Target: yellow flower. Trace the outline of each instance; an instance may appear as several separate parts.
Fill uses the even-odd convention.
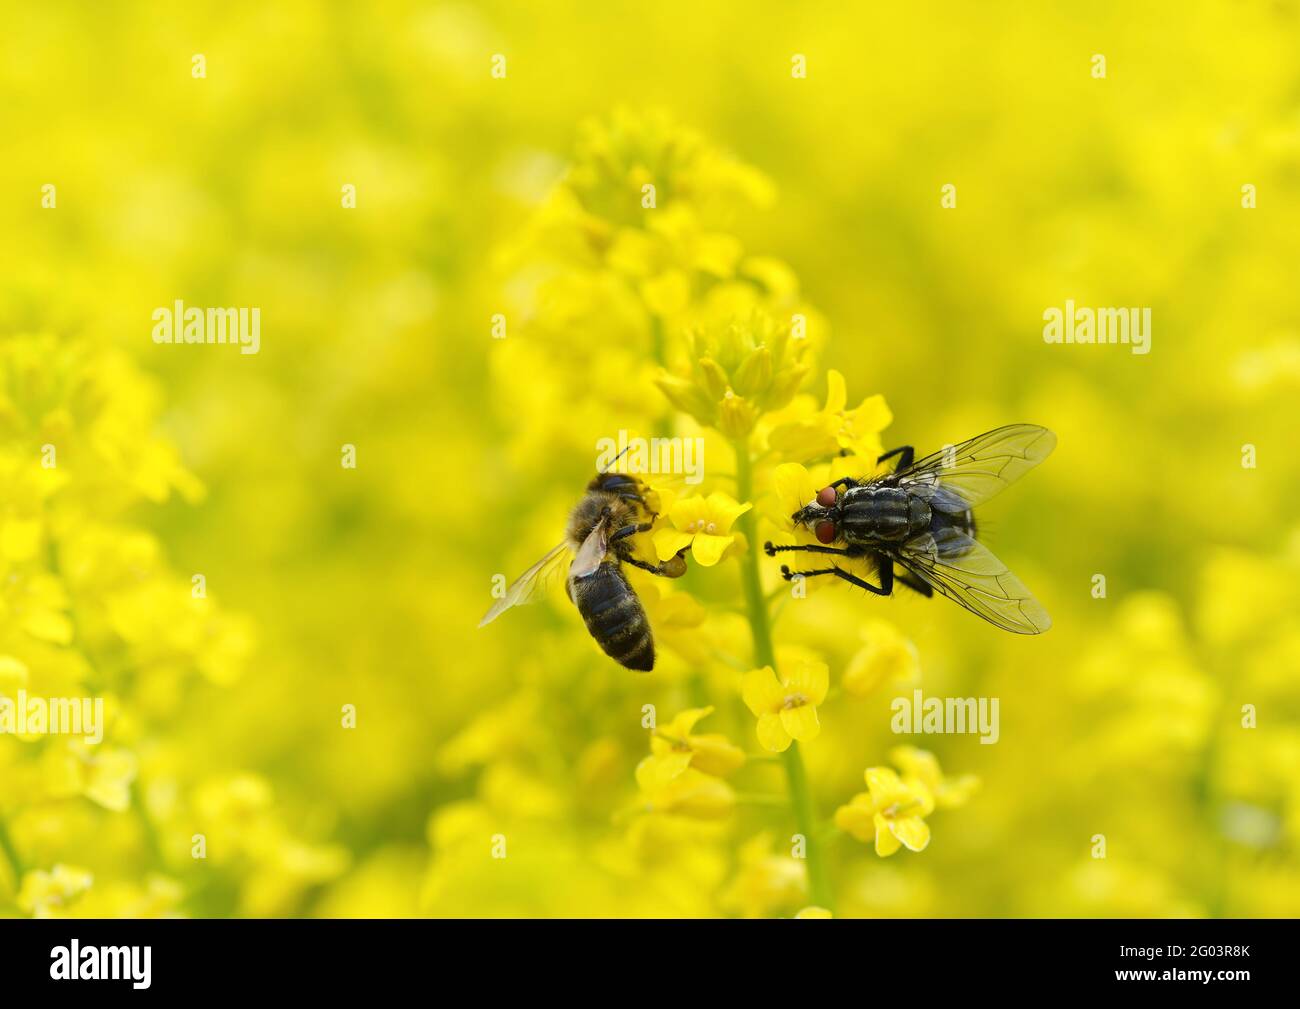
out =
[[[743,844],[738,853],[738,865],[735,876],[720,897],[723,907],[738,912],[748,919],[786,912],[802,906],[807,899],[807,875],[804,860],[773,851],[773,838],[764,831]]]
[[[781,546],[819,544],[814,531],[807,526],[793,524],[792,515],[815,500],[819,489],[841,476],[858,476],[870,471],[870,464],[863,463],[856,457],[836,457],[830,464],[817,466],[811,471],[797,462],[778,465],[773,472],[773,492],[764,496],[761,504],[763,517],[776,527],[770,538],[774,544]],[[874,582],[876,578],[875,566],[870,557],[864,556],[840,556],[835,559],[836,566]],[[836,578],[824,577],[806,580],[801,587],[805,593],[832,585],[847,586],[846,582]],[[796,553],[782,555],[795,571],[806,568]]]
[[[693,273],[724,279],[732,277],[742,253],[741,241],[729,235],[706,232],[694,211],[685,202],[677,202],[647,216],[644,227],[623,227],[616,232],[606,258],[609,266],[638,280],[640,293],[648,308],[657,315],[672,316],[682,312],[690,305]]]
[[[748,436],[763,413],[780,409],[791,402],[810,369],[803,361],[808,341],[792,338],[790,320],[753,303],[745,310],[708,324],[693,332],[688,375],[665,372],[656,382],[673,405],[734,440]]]
[[[0,655],[0,696],[13,695],[17,690],[27,684],[29,676],[29,670],[26,664],[15,657],[8,655]]]
[[[49,872],[38,870],[29,872],[24,876],[17,900],[19,907],[26,912],[38,918],[59,917],[61,910],[74,901],[89,889],[93,882],[93,875],[86,869],[58,864]]]
[[[856,457],[837,457],[828,465],[816,466],[811,470],[798,463],[785,463],[777,466],[773,472],[773,491],[763,499],[762,514],[792,542],[807,544],[818,542],[812,530],[802,525],[796,526],[791,519],[794,514],[815,500],[820,489],[842,476],[860,477],[870,471],[871,464],[864,463]]]
[[[936,807],[942,809],[955,808],[965,804],[978,788],[981,782],[976,775],[964,775],[954,778],[945,777],[935,756],[930,752],[910,746],[900,746],[891,750],[889,755],[892,763],[899,768],[908,784],[925,788],[933,798]]]
[[[873,462],[883,451],[879,433],[892,422],[892,414],[882,395],[869,396],[852,410],[847,409],[847,392],[844,377],[838,371],[829,370],[827,374],[827,400],[822,410],[806,417],[780,424],[771,431],[768,438],[769,446],[789,460],[805,461],[836,454],[843,450]]]
[[[753,506],[749,503],[740,504],[725,493],[715,492],[706,497],[696,496],[677,499],[669,511],[669,518],[675,528],[662,528],[654,534],[655,549],[660,560],[667,560],[689,546],[696,562],[705,567],[716,565],[739,536],[730,532],[735,520]]]
[[[769,665],[746,673],[742,685],[743,700],[758,720],[757,733],[761,745],[770,751],[779,752],[786,750],[793,740],[811,740],[819,734],[820,726],[816,708],[825,698],[829,685],[829,670],[825,663],[804,661],[795,665],[783,680],[779,680]]]
[[[644,758],[636,767],[636,779],[647,800],[647,809],[652,812],[673,814],[695,819],[710,820],[727,818],[735,808],[735,793],[726,783],[689,766],[693,756],[691,752],[679,752],[663,755],[654,755]]]
[[[737,209],[767,206],[774,197],[774,186],[762,173],[706,142],[700,134],[679,125],[664,113],[617,109],[610,115],[580,123],[574,162],[564,183],[590,215],[606,221],[637,227],[650,227],[664,210],[683,206],[699,212],[701,217],[730,217]],[[655,185],[657,210],[650,215],[642,208],[643,186]]]
[[[66,645],[72,641],[73,627],[67,613],[69,602],[66,590],[59,579],[49,574],[35,573],[24,579],[14,579],[13,598],[8,607],[18,616],[18,624],[32,637],[51,644]],[[0,601],[0,613],[4,602]]]
[[[137,775],[138,763],[134,754],[127,750],[102,744],[91,745],[78,741],[69,741],[63,748],[48,748],[44,758],[44,781],[51,794],[63,796],[82,795],[99,805],[114,812],[123,812],[130,806],[130,789]]]
[[[684,752],[690,755],[690,766],[707,774],[718,776],[726,776],[739,769],[745,762],[744,752],[721,734],[693,734],[692,730],[697,722],[713,712],[714,708],[710,706],[705,708],[688,709],[680,713],[666,726],[656,729],[651,738],[651,752],[656,758]]]
[[[644,607],[651,624],[657,645],[661,644],[679,655],[688,663],[703,665],[710,659],[713,647],[710,638],[700,631],[709,615],[704,607],[688,593],[681,591],[665,591],[664,580],[632,569],[628,576]]]
[[[864,626],[861,633],[865,643],[850,659],[842,680],[846,692],[861,696],[868,694],[883,684],[909,682],[918,677],[920,668],[918,652],[914,644],[891,624],[880,620],[870,620]]]
[[[882,767],[866,768],[864,775],[869,792],[856,794],[848,804],[838,808],[835,815],[836,825],[859,840],[868,841],[874,837],[876,853],[883,857],[894,854],[902,845],[916,852],[923,851],[930,841],[930,828],[923,818],[934,810],[934,801],[927,789],[917,783],[905,783],[893,769]]]
[[[833,919],[833,915],[831,911],[822,907],[812,905],[802,909],[794,915],[796,919]]]

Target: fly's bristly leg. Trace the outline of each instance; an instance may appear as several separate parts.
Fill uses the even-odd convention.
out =
[[[787,566],[783,565],[781,569],[783,578],[788,581],[792,581],[796,576],[807,578],[828,575],[832,575],[877,595],[888,596],[892,594],[892,567],[881,567],[881,586],[875,586],[843,569],[836,567],[806,571],[793,571]]]
[[[778,546],[769,541],[764,544],[764,552],[770,557],[782,552],[809,552],[845,556],[859,556],[854,551],[847,549],[814,545],[788,545]]]
[[[928,584],[912,575],[900,573],[896,575],[898,582],[921,595],[927,598],[933,598],[933,588]]]
[[[911,466],[914,460],[914,451],[913,447],[909,445],[896,448],[881,455],[876,460],[878,464],[887,460],[895,456],[899,456],[899,460],[895,468],[895,472],[906,469]]]

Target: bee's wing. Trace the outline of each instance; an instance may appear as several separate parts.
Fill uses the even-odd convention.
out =
[[[1019,579],[981,543],[957,529],[951,527],[919,535],[903,545],[897,556],[902,563],[937,591],[998,627],[1020,634],[1039,634],[1050,628],[1051,620],[1046,611]]]
[[[1053,432],[1041,426],[1026,424],[1015,424],[998,428],[925,457],[893,477],[897,484],[927,499],[932,507],[949,514],[959,514],[993,497],[1047,457],[1055,447],[1057,439]]]
[[[494,620],[511,607],[532,602],[544,595],[551,585],[556,575],[563,571],[572,551],[568,542],[564,541],[557,545],[511,584],[502,598],[498,599],[477,625],[481,628]]]
[[[581,545],[569,569],[568,578],[572,579],[585,577],[595,572],[605,558],[608,547],[607,519],[602,517]]]

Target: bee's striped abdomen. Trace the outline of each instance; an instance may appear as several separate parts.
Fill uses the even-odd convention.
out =
[[[639,600],[616,563],[605,561],[591,575],[571,581],[572,596],[590,634],[610,657],[631,670],[650,671],[654,663],[653,639],[648,619]]]

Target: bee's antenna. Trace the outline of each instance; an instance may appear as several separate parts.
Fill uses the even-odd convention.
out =
[[[630,444],[614,457],[604,469],[600,470],[602,474],[610,472],[619,459],[628,452],[632,446]]]

